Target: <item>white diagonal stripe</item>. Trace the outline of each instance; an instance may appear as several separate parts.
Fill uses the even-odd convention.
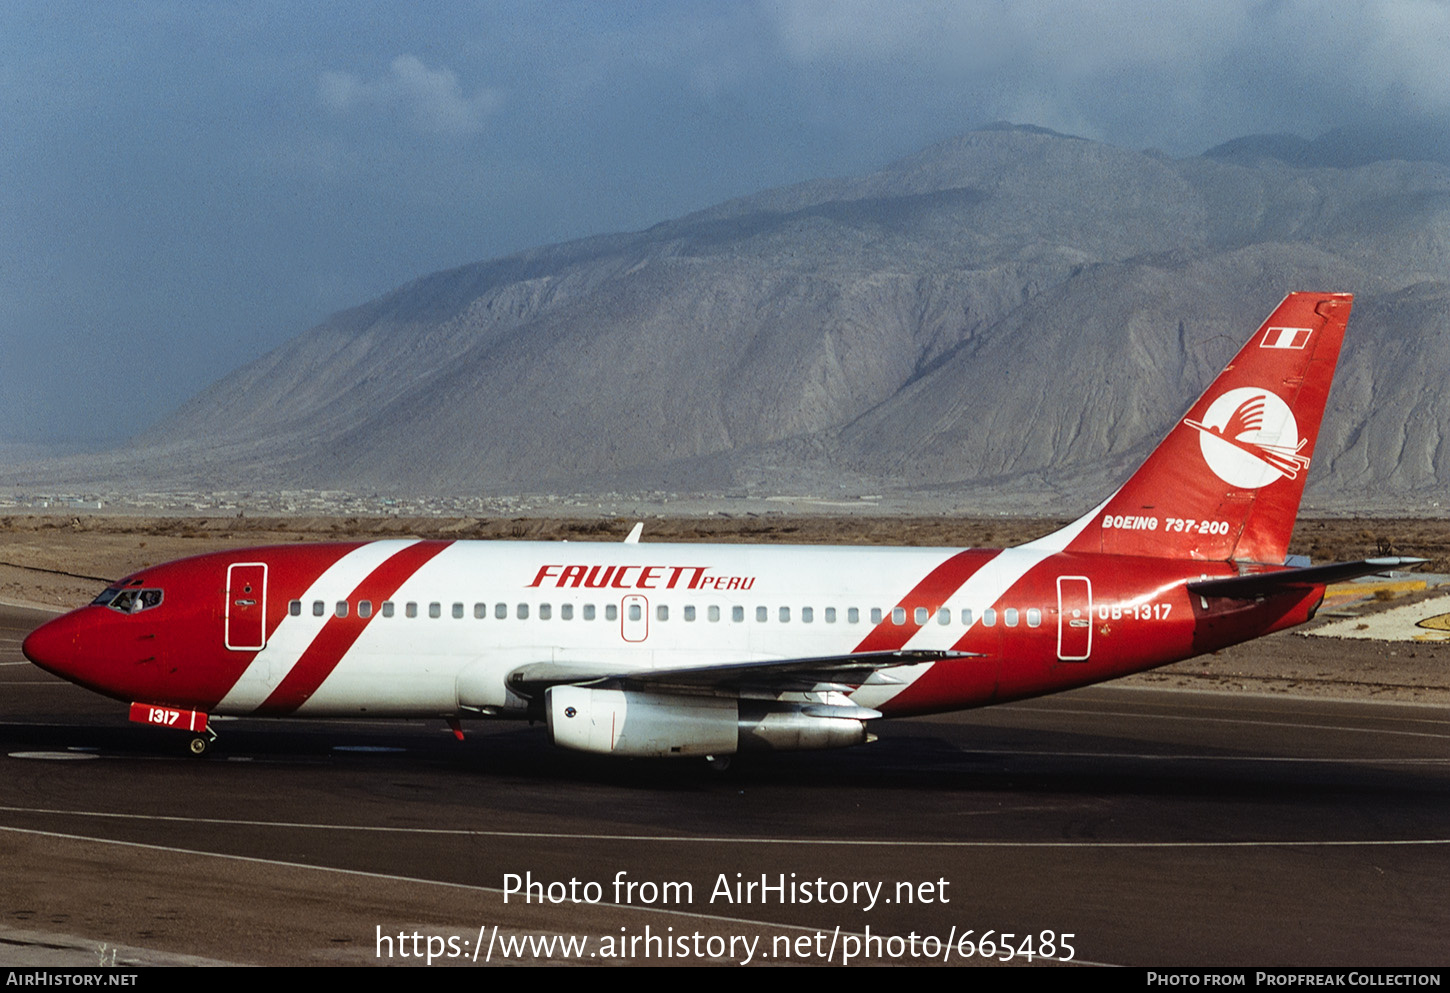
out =
[[[339,600],[345,600],[370,573],[398,552],[416,543],[416,539],[379,541],[366,544],[348,553],[324,571],[300,597],[304,604],[301,616],[286,615],[268,640],[266,647],[256,654],[241,677],[214,709],[218,713],[244,713],[257,709],[286,676],[332,616],[332,605]],[[320,599],[327,605],[323,617],[312,615],[310,603]],[[285,595],[285,591],[269,591],[274,595]]]

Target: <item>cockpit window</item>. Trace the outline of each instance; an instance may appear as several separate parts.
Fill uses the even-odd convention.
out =
[[[136,613],[158,606],[163,600],[163,591],[159,589],[107,589],[93,601],[93,605],[104,605],[123,613]]]
[[[110,604],[113,599],[122,591],[118,588],[113,587],[107,589],[102,592],[92,601],[92,605],[104,606]]]

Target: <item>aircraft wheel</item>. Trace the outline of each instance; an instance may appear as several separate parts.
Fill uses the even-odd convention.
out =
[[[708,767],[712,772],[719,773],[724,773],[731,767],[733,755],[720,755],[718,756],[706,756],[706,762]]]
[[[189,751],[191,755],[198,757],[205,755],[209,750],[211,743],[206,737],[199,737],[192,738],[189,744]]]

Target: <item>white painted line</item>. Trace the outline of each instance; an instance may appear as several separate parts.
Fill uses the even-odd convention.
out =
[[[1215,703],[1221,706],[1232,700],[1265,700],[1280,703],[1290,702],[1334,706],[1370,706],[1390,708],[1418,708],[1435,709],[1445,713],[1446,704],[1420,701],[1374,699],[1358,696],[1315,696],[1286,692],[1267,692],[1197,687],[1191,688],[1156,685],[1126,684],[1123,680],[1146,675],[1174,676],[1179,675],[1162,668],[1147,670],[1114,680],[1089,686],[1072,692],[1083,693],[1110,691],[1196,695],[1215,698]],[[1273,681],[1311,683],[1315,680],[1286,676],[1242,676],[1256,682]],[[1409,686],[1394,684],[1396,688],[1434,691],[1447,689],[1442,685]],[[1012,704],[993,705],[992,709],[1008,709]],[[1365,682],[1366,686],[1382,685]],[[1222,678],[1234,678],[1225,674]]]
[[[1159,714],[1143,712],[1118,712],[1084,709],[1008,706],[994,709],[1049,714],[1066,714],[1158,720],[1245,725],[1306,730],[1319,730],[1400,736],[1437,738],[1450,738],[1450,733],[1438,733],[1300,723],[1285,721],[1251,720],[1244,718],[1225,718],[1196,716],[1179,713]]]
[[[364,753],[401,753],[406,752],[407,748],[392,746],[364,745],[335,745],[330,749],[335,752]]]
[[[1029,750],[961,748],[959,755],[986,755],[1006,757],[1023,756],[1097,760],[1102,759],[1164,761],[1240,762],[1324,764],[1381,766],[1386,765],[1450,765],[1450,756],[1416,758],[1306,757],[1220,754],[1189,754],[1135,753],[1034,751]]]
[[[0,812],[163,822],[334,831],[468,837],[497,837],[541,840],[614,841],[657,843],[780,845],[820,847],[1017,848],[1122,848],[1131,849],[1333,847],[1390,847],[1450,845],[1450,838],[1394,839],[1191,841],[993,841],[873,839],[837,839],[770,837],[677,836],[509,831],[328,824],[211,818],[0,806]],[[0,830],[127,845],[281,865],[292,863],[198,851],[0,826]],[[500,892],[488,887],[465,886],[469,888]],[[377,875],[359,871],[358,875]]]

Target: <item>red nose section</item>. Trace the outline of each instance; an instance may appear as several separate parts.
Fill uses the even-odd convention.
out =
[[[76,646],[78,627],[74,614],[68,614],[46,623],[29,634],[23,641],[22,650],[27,659],[38,666],[64,678],[73,679],[77,660]]]
[[[123,698],[135,688],[121,684],[127,681],[128,667],[117,665],[114,633],[107,625],[106,608],[88,607],[65,615],[49,622],[32,632],[22,643],[22,652],[34,664],[69,681],[108,696]]]

